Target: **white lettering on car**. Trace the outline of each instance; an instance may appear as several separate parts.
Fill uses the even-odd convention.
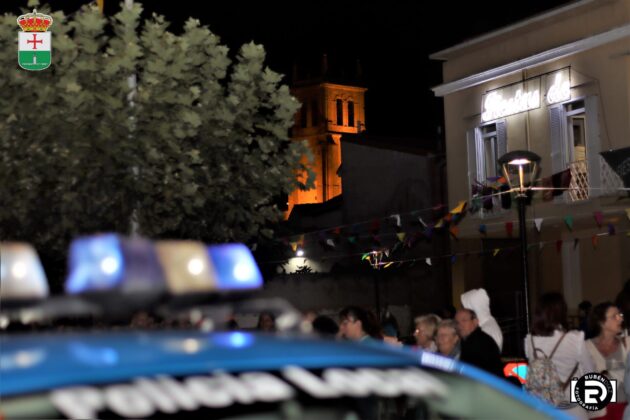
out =
[[[283,377],[298,387],[305,392],[316,398],[332,398],[341,396],[341,393],[335,389],[331,388],[328,384],[312,373],[305,369],[295,366],[290,366],[283,369],[282,372]]]
[[[281,401],[286,400],[294,396],[294,390],[287,384],[276,377],[268,373],[256,372],[240,374],[241,380],[251,392],[253,397],[258,401],[269,402]]]
[[[74,388],[62,389],[53,391],[51,395],[51,401],[66,417],[76,419],[93,419],[97,418],[97,413],[104,408],[104,399],[99,389],[92,387],[72,387]]]
[[[325,399],[346,396],[359,398],[374,395],[385,397],[394,397],[406,394],[412,396],[424,396],[428,395],[447,396],[447,388],[440,380],[416,368],[387,369],[367,368],[352,369],[336,368],[323,369],[320,377],[305,369],[291,365],[280,372],[281,377],[265,372],[247,372],[237,376],[222,371],[206,376],[197,375],[176,380],[168,376],[158,376],[154,378],[137,378],[132,383],[111,385],[100,388],[80,386],[56,390],[51,393],[51,403],[68,418],[97,418],[99,412],[109,410],[123,417],[139,418],[153,416],[156,411],[171,414],[181,410],[188,411],[196,410],[201,406],[212,408],[221,408],[236,404],[251,404],[255,402],[271,402],[284,401],[294,397],[297,388],[315,398]]]
[[[105,389],[105,400],[108,407],[114,412],[123,417],[130,418],[139,418],[148,417],[154,414],[155,410],[154,406],[148,398],[139,390],[130,384],[122,384],[110,386]]]

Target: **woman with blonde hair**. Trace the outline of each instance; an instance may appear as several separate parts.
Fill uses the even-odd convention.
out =
[[[434,314],[430,314],[417,317],[414,319],[415,329],[413,334],[416,340],[417,349],[418,348],[426,351],[437,352],[437,345],[435,339],[438,324],[441,320],[440,317]]]

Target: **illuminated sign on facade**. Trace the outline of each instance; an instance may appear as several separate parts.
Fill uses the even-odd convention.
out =
[[[570,86],[571,88],[570,72],[568,68],[548,74],[546,77],[546,82],[545,84],[547,88],[546,99],[548,104],[553,104],[565,101],[571,99],[571,93]]]
[[[481,118],[483,122],[491,121],[511,115],[534,109],[539,108],[541,104],[541,76],[491,91],[483,95],[482,100],[482,111]],[[545,76],[545,95],[547,104],[552,104],[568,100],[571,96],[570,87],[570,73],[568,68],[566,68],[549,74]]]

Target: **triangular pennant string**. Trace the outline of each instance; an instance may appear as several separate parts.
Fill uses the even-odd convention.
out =
[[[601,211],[595,211],[594,214],[594,218],[598,226],[599,227],[601,228],[603,221],[603,215]]]
[[[540,233],[541,231],[541,227],[543,222],[543,218],[538,218],[534,219],[536,230]]]
[[[493,257],[495,257],[499,254],[500,250],[501,249],[498,248],[494,249],[493,253]]]
[[[399,241],[402,242],[403,242],[406,236],[406,233],[405,232],[401,232],[396,234],[398,238]]]
[[[427,265],[431,266],[432,264],[431,258],[426,258],[425,261]]]
[[[573,216],[571,215],[566,215],[564,219],[565,223],[569,230],[573,231]]]

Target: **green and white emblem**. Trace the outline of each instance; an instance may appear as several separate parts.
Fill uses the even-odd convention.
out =
[[[53,17],[39,13],[35,9],[32,13],[22,15],[18,17],[17,22],[22,30],[19,34],[18,45],[18,62],[21,68],[27,70],[36,71],[43,70],[49,67],[51,63],[51,32],[47,31],[53,22]]]

